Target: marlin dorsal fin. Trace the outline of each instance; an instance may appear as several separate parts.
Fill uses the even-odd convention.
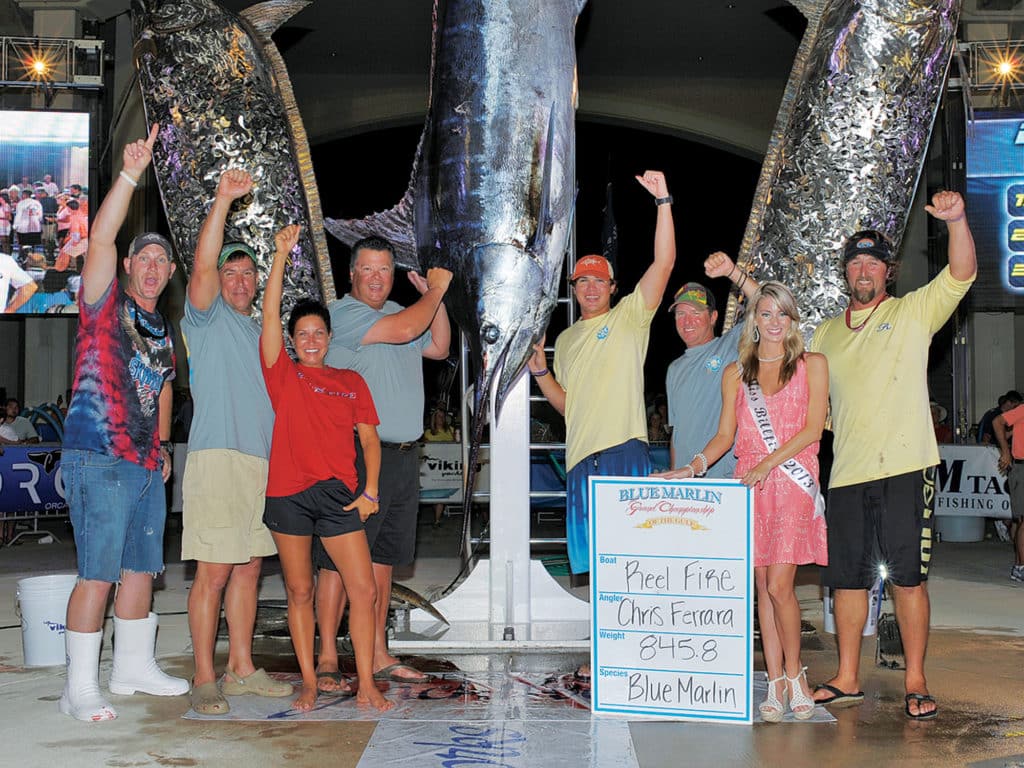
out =
[[[264,0],[266,1],[248,7],[239,14],[263,40],[270,40],[274,32],[289,19],[312,3],[311,0]]]

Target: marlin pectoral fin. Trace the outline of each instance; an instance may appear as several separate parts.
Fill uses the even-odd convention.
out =
[[[546,241],[553,227],[553,219],[550,208],[551,202],[551,193],[555,114],[556,105],[553,101],[549,114],[548,127],[543,163],[541,187],[541,192],[536,228],[526,250],[537,257],[544,252]]]
[[[311,4],[311,0],[268,0],[248,7],[239,14],[264,41],[270,41],[273,33],[285,22],[304,8]]]

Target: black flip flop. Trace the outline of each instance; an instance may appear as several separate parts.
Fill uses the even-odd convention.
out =
[[[815,687],[815,692],[822,690],[827,691],[832,695],[824,699],[816,699],[814,703],[823,705],[843,708],[862,704],[864,699],[864,691],[859,691],[850,693],[828,684],[822,684]]]
[[[937,701],[929,694],[909,693],[904,697],[905,703],[904,711],[907,718],[914,720],[927,720],[935,718],[938,713]],[[921,703],[930,702],[936,705],[936,709],[923,713],[920,711]],[[909,705],[912,700],[918,703],[918,713],[915,714],[910,711]]]
[[[348,698],[355,696],[356,692],[340,672],[319,672],[315,674],[318,682],[317,691],[319,695],[338,698]],[[345,685],[346,687],[333,690],[323,690],[319,688],[319,679],[329,679],[339,684]]]

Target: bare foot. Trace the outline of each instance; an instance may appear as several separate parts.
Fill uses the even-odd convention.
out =
[[[292,708],[298,711],[306,712],[312,710],[315,705],[318,693],[317,689],[315,684],[311,686],[304,684],[301,689],[300,695],[293,701]]]
[[[356,698],[357,705],[367,705],[375,707],[379,712],[387,711],[391,709],[395,706],[394,702],[388,699],[374,686],[365,686],[360,685]]]

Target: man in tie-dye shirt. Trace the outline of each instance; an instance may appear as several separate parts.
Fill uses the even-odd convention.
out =
[[[170,473],[171,386],[175,363],[170,325],[157,309],[157,302],[175,269],[170,243],[156,232],[136,236],[123,263],[127,281],[124,288],[118,283],[115,238],[125,219],[134,189],[150,162],[158,128],[155,124],[147,139],[129,143],[123,151],[123,167],[97,213],[82,277],[74,394],[65,424],[62,473],[75,535],[79,578],[68,604],[66,628],[67,682],[59,703],[59,711],[84,721],[112,720],[117,715],[98,689],[98,664],[105,610],[111,585],[119,584],[114,603],[114,656],[109,688],[113,694],[181,695],[189,691],[188,681],[164,675],[153,660],[157,616],[150,611],[153,577],[163,571],[163,533],[166,508],[164,484]]]

